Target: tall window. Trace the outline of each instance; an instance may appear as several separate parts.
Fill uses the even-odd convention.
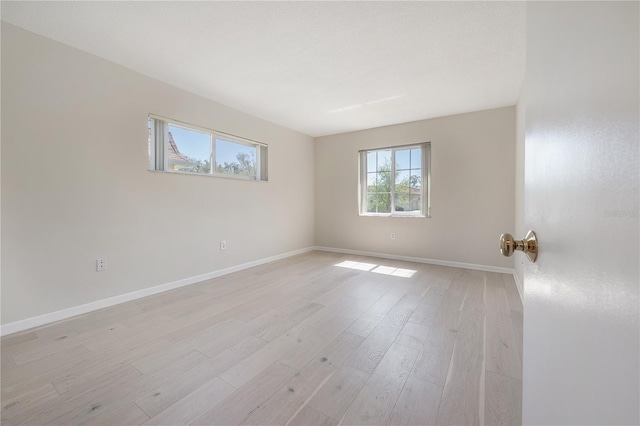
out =
[[[429,173],[430,143],[424,143],[415,145],[360,151],[360,215],[397,216],[430,216],[429,201]]]
[[[148,120],[149,138],[149,170],[231,177],[253,180],[267,180],[267,146],[263,144],[246,139],[158,117],[150,116]]]

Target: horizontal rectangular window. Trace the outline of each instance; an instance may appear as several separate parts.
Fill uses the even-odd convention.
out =
[[[360,215],[397,216],[430,216],[429,201],[429,174],[430,142],[416,145],[360,151]]]
[[[243,179],[267,181],[267,146],[250,140],[154,116],[149,116],[148,122],[149,166],[150,170],[215,176],[234,177]]]

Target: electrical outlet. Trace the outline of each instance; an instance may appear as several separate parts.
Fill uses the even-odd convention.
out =
[[[226,240],[222,240],[221,242],[220,240],[220,250],[226,250],[227,246]]]
[[[105,271],[106,269],[106,259],[97,259],[96,262],[96,271],[98,272]]]
[[[395,240],[396,238],[396,233],[394,232],[393,231],[390,235],[391,240]]]

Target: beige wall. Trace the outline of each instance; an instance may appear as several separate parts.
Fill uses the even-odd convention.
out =
[[[502,108],[317,138],[315,147],[316,229],[316,245],[397,255],[435,259],[500,267],[513,267],[513,260],[500,255],[497,242],[501,232],[514,232],[514,207],[515,107]],[[431,192],[432,218],[371,217],[359,216],[357,191],[358,185],[358,150],[419,142],[431,141]],[[396,240],[390,240],[390,232],[396,232]]]
[[[239,112],[61,44],[3,23],[2,34],[2,320],[4,324],[306,247],[314,245],[313,138]],[[198,176],[173,175],[148,171],[147,114],[152,113],[269,143],[269,183],[263,183]],[[100,257],[108,258],[108,271],[95,273],[95,260]],[[227,239],[228,250],[219,251],[218,240]]]

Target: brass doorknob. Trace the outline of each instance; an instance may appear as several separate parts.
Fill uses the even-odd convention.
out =
[[[534,263],[536,260],[538,252],[538,243],[536,235],[533,231],[530,230],[523,240],[514,240],[511,234],[505,233],[500,236],[500,252],[506,257],[511,256],[516,251],[522,251],[526,253],[530,261]]]

